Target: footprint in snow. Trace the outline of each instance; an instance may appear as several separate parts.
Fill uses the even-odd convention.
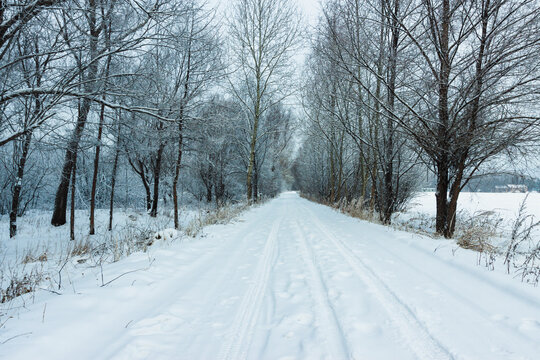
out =
[[[330,300],[334,301],[340,298],[342,293],[339,291],[335,289],[329,289],[328,292],[328,296]]]
[[[280,292],[278,293],[277,294],[277,295],[279,298],[286,299],[290,298],[291,296],[289,293],[285,292]]]
[[[494,321],[500,322],[508,320],[508,316],[506,316],[502,314],[494,314],[489,318]]]
[[[534,337],[540,339],[540,322],[535,319],[529,318],[523,318],[520,323],[519,328],[520,331],[529,335],[534,335]]]
[[[333,277],[334,280],[342,279],[351,277],[353,274],[351,272],[343,271],[338,271]]]
[[[303,325],[310,325],[313,321],[313,315],[309,313],[300,313],[295,316],[295,321],[300,324]]]
[[[220,305],[231,305],[237,302],[240,298],[239,296],[233,296],[222,300],[220,303]]]
[[[184,323],[183,319],[177,317],[173,317],[166,315],[158,315],[158,316],[151,318],[144,319],[138,322],[131,327],[130,332],[133,335],[138,336],[142,336],[160,334],[166,334],[171,332],[177,329]]]
[[[380,333],[381,333],[381,328],[376,324],[369,322],[357,322],[352,325],[353,329],[354,329],[360,332],[365,335],[376,335]]]

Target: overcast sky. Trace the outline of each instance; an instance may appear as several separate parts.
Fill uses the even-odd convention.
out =
[[[320,7],[319,0],[289,0],[297,3],[299,8],[302,13],[307,24],[311,25],[315,25],[317,19],[320,12]],[[227,7],[235,0],[208,0],[209,5],[218,9],[221,14],[225,15]]]
[[[304,14],[305,14],[310,25],[315,25],[316,22],[320,12],[320,5],[319,0],[291,0],[293,1],[297,1],[299,7]]]
[[[307,27],[313,27],[316,25],[320,12],[320,0],[289,0],[297,3],[304,22]],[[224,19],[226,16],[230,5],[234,3],[235,0],[207,0],[209,6],[216,9],[218,17]],[[303,50],[297,53],[295,57],[296,67],[296,73],[299,78],[303,71],[303,65],[305,62],[305,58],[309,51],[309,44],[306,40]],[[295,112],[298,118],[302,117],[303,112],[300,105],[299,92],[296,95],[291,97],[286,100],[287,105]],[[301,143],[302,136],[298,134],[292,138],[295,144],[293,148],[293,152],[297,151]]]
[[[320,12],[320,0],[288,0],[296,2],[301,13],[302,19],[307,27],[313,27],[316,25]],[[208,6],[217,10],[218,19],[224,20],[229,12],[231,4],[234,4],[235,0],[207,0]],[[302,50],[298,52],[294,57],[296,64],[297,76],[303,72],[302,67],[305,61],[305,58],[309,51],[309,42],[306,41]],[[297,100],[288,99],[296,103]],[[224,25],[227,21],[223,21]]]

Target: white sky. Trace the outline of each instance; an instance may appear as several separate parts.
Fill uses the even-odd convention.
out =
[[[319,0],[290,0],[292,1],[296,1],[301,11],[305,14],[307,21],[308,25],[314,26],[316,23],[321,10],[320,9],[320,4]]]
[[[289,0],[297,3],[299,8],[303,15],[307,25],[313,26],[316,22],[320,12],[320,7],[319,0]],[[207,0],[209,5],[214,8],[217,8],[220,15],[225,15],[228,6],[235,1],[233,0]]]
[[[287,0],[296,2],[304,23],[307,28],[306,30],[310,31],[316,24],[321,11],[320,0]],[[207,0],[208,6],[217,10],[217,17],[222,19],[227,16],[228,8],[236,0]],[[305,45],[301,51],[295,56],[296,68],[296,76],[301,76],[306,57],[309,51],[309,43],[306,41]],[[297,93],[296,95],[286,101],[300,119],[302,112],[299,97]],[[301,136],[297,134],[294,138],[294,145],[293,153],[297,151],[301,142]]]
[[[301,14],[302,20],[307,28],[306,30],[310,31],[316,25],[321,9],[320,0],[288,0],[296,3]],[[230,7],[237,0],[206,0],[209,8],[217,9],[217,16],[219,20],[221,20],[223,25],[227,24],[225,20]],[[303,48],[294,56],[294,61],[296,64],[296,69],[297,77],[301,75],[307,54],[309,53],[309,42],[305,41]],[[293,100],[293,104],[297,102],[297,100]],[[225,25],[224,31],[226,31],[226,27]]]

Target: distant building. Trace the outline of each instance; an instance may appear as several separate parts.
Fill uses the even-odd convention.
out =
[[[502,192],[511,193],[524,193],[528,192],[528,188],[527,185],[507,184],[508,185],[496,186],[495,187],[495,192],[504,193]]]

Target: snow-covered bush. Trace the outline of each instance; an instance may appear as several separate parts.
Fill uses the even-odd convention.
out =
[[[495,247],[491,242],[492,238],[498,235],[502,219],[493,212],[487,211],[474,214],[468,218],[460,220],[460,225],[456,232],[457,236],[457,243],[461,248],[470,249],[480,252],[491,252],[495,251]]]
[[[219,207],[214,210],[210,210],[200,211],[197,217],[190,221],[184,230],[185,234],[191,237],[196,237],[205,226],[219,224],[224,224],[228,223],[242,212],[247,209],[248,205],[244,202],[239,204],[228,204]]]
[[[343,198],[333,206],[342,212],[354,217],[364,220],[371,221],[375,221],[379,218],[376,212],[371,210],[366,206],[366,202],[364,198],[360,197],[359,198],[353,199],[349,201],[345,198]]]

